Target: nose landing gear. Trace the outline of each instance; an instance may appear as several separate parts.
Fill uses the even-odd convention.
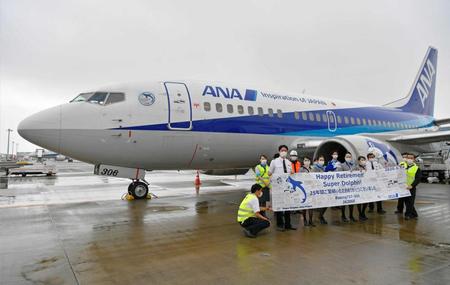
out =
[[[145,199],[147,198],[149,189],[148,188],[149,183],[144,180],[133,180],[133,181],[128,187],[128,194],[132,195],[134,198],[135,199]]]

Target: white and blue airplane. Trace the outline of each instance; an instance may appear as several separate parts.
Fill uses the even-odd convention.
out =
[[[324,155],[328,159],[332,150],[338,150],[342,161],[346,151],[351,152],[355,157],[375,151],[385,163],[399,163],[400,152],[407,151],[424,152],[433,150],[436,146],[435,142],[450,140],[450,131],[439,130],[441,125],[450,123],[450,119],[437,120],[433,119],[437,61],[437,49],[430,47],[427,52],[410,92],[406,97],[384,106],[377,106],[298,94],[283,93],[221,83],[182,81],[163,81],[113,86],[82,93],[70,102],[37,113],[23,120],[18,127],[19,134],[32,143],[64,155],[96,165],[95,174],[129,178],[133,180],[127,190],[137,198],[146,198],[148,191],[148,184],[144,179],[145,170],[167,170],[196,169],[209,170],[213,173],[231,174],[244,172],[257,163],[260,154],[272,155],[280,144],[285,144],[305,155],[313,156]]]

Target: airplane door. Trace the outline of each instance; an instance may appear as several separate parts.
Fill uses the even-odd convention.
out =
[[[328,128],[330,132],[335,132],[337,128],[337,123],[336,116],[334,112],[329,110],[329,111],[326,112],[328,121]]]
[[[168,128],[172,130],[192,130],[192,113],[191,100],[189,92],[186,84],[178,82],[165,82],[164,84],[167,95],[168,101]]]

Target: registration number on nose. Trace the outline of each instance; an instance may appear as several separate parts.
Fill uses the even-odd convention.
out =
[[[144,179],[145,177],[145,170],[143,169],[135,168],[131,168],[116,166],[100,164],[96,165],[94,170],[94,174],[104,176],[123,178],[140,179]]]

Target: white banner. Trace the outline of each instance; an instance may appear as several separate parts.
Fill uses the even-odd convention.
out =
[[[394,199],[410,196],[410,192],[406,188],[406,174],[404,169],[399,167],[392,167],[368,172],[355,171],[339,172],[304,173],[273,175],[271,180],[272,184],[271,195],[271,204],[274,211],[295,210],[329,207],[372,202],[383,200]]]

